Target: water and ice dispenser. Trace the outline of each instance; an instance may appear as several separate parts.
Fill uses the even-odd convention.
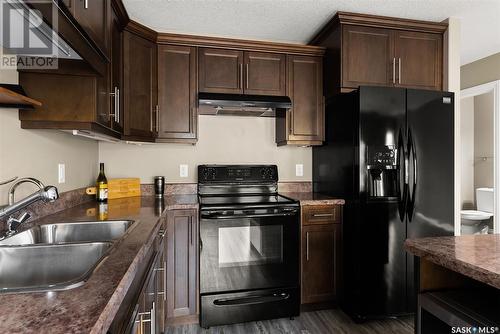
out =
[[[367,153],[366,170],[368,178],[368,193],[369,197],[397,197],[397,177],[398,173],[397,166],[397,150],[395,146],[391,145],[382,145],[380,146],[371,146],[367,147]]]

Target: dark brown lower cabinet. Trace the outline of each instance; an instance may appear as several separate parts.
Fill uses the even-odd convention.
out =
[[[333,302],[337,300],[338,291],[340,280],[341,224],[334,220],[330,221],[326,221],[320,224],[303,220],[302,225],[302,243],[301,296],[301,300],[302,304]],[[326,217],[320,213],[316,213],[322,217]],[[303,217],[307,215],[307,213],[303,213]]]
[[[198,310],[198,300],[197,296],[198,286],[198,255],[199,251],[198,222],[197,210],[172,210],[167,212],[167,315],[167,324],[177,322],[196,317]]]

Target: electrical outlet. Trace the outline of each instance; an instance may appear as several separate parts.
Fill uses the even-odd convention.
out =
[[[185,178],[188,177],[188,165],[184,164],[181,164],[179,167],[180,178],[181,177]]]
[[[295,167],[295,175],[299,177],[302,177],[303,175],[303,164],[296,164]]]
[[[58,183],[60,184],[65,183],[65,164],[60,163],[59,165],[58,163]]]

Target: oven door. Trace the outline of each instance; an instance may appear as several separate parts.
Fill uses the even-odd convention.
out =
[[[202,209],[200,223],[200,294],[208,294],[270,288],[289,287],[299,287],[299,238],[300,228],[298,207],[274,208],[245,210],[223,210],[211,211]]]

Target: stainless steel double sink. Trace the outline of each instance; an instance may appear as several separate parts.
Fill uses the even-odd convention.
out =
[[[112,248],[113,243],[125,235],[134,222],[129,220],[118,220],[114,221],[98,221],[76,222],[39,225],[4,239],[0,241],[0,293],[45,291],[70,289],[82,285],[90,276],[99,263],[103,260]]]

